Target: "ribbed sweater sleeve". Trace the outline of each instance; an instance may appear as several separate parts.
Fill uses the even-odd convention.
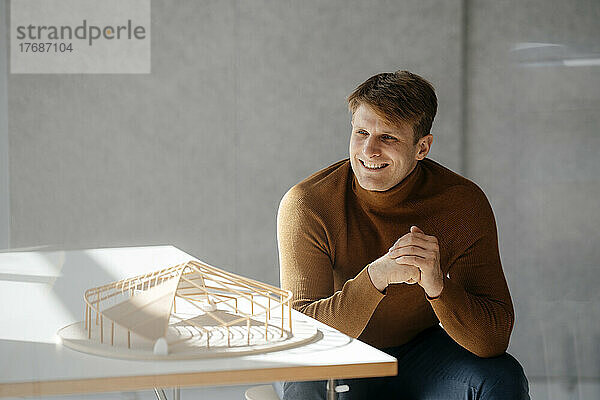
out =
[[[483,192],[477,190],[471,197],[470,212],[462,215],[461,227],[464,231],[466,240],[464,249],[450,265],[442,293],[437,298],[429,300],[434,311],[447,333],[460,345],[480,357],[491,357],[501,355],[507,348],[514,321],[514,311],[508,287],[501,266],[495,220],[492,210]]]
[[[384,296],[373,285],[368,274],[366,265],[353,279],[346,281],[341,290],[334,291],[332,255],[330,248],[327,229],[321,217],[307,202],[300,187],[294,186],[283,198],[279,207],[277,221],[277,234],[280,262],[281,287],[293,292],[292,306],[297,310],[326,324],[354,338],[358,337],[367,325],[373,313]]]

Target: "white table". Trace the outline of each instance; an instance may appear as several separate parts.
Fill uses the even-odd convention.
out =
[[[256,355],[211,359],[178,361],[132,361],[106,358],[84,354],[64,347],[57,338],[56,332],[61,327],[83,319],[83,294],[85,289],[184,262],[195,258],[172,246],[151,246],[120,248],[41,252],[22,252],[0,253],[0,397],[31,396],[119,391],[144,390],[160,387],[175,387],[240,384],[281,380],[315,380],[396,375],[397,365],[395,358],[294,311],[294,318],[307,319],[314,323],[323,334],[322,340],[300,347]]]

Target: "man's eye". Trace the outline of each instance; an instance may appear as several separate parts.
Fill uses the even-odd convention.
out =
[[[365,136],[363,135],[368,135],[368,132],[364,130],[359,130],[358,129],[357,134],[361,135]]]
[[[388,135],[383,135],[383,139],[385,140],[389,140],[393,141],[397,139],[396,138],[392,136]]]

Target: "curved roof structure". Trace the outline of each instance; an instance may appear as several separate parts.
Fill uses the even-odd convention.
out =
[[[98,329],[100,343],[109,343],[113,345],[115,341],[115,325],[127,331],[127,347],[131,348],[131,334],[135,333],[141,337],[154,342],[162,338],[170,344],[169,331],[185,325],[189,333],[187,340],[193,336],[204,337],[206,347],[210,347],[212,334],[219,330],[227,330],[227,345],[231,346],[229,329],[233,327],[246,326],[247,345],[251,345],[252,337],[250,330],[251,326],[264,319],[265,338],[269,337],[268,330],[272,312],[276,310],[281,312],[280,327],[281,337],[286,331],[284,325],[284,310],[286,306],[290,315],[288,319],[288,333],[292,331],[290,303],[291,292],[257,281],[236,275],[198,261],[191,261],[144,275],[133,277],[90,289],[85,292],[85,313],[84,326],[90,339]],[[110,336],[105,332],[107,323],[111,323]],[[178,308],[186,307],[187,312],[176,312]],[[95,324],[92,318],[95,313]]]

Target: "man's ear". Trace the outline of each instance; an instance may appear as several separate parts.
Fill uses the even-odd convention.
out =
[[[421,160],[425,158],[429,152],[432,144],[433,142],[433,137],[430,133],[419,140],[417,144],[417,149],[418,151],[416,155],[416,160]]]

